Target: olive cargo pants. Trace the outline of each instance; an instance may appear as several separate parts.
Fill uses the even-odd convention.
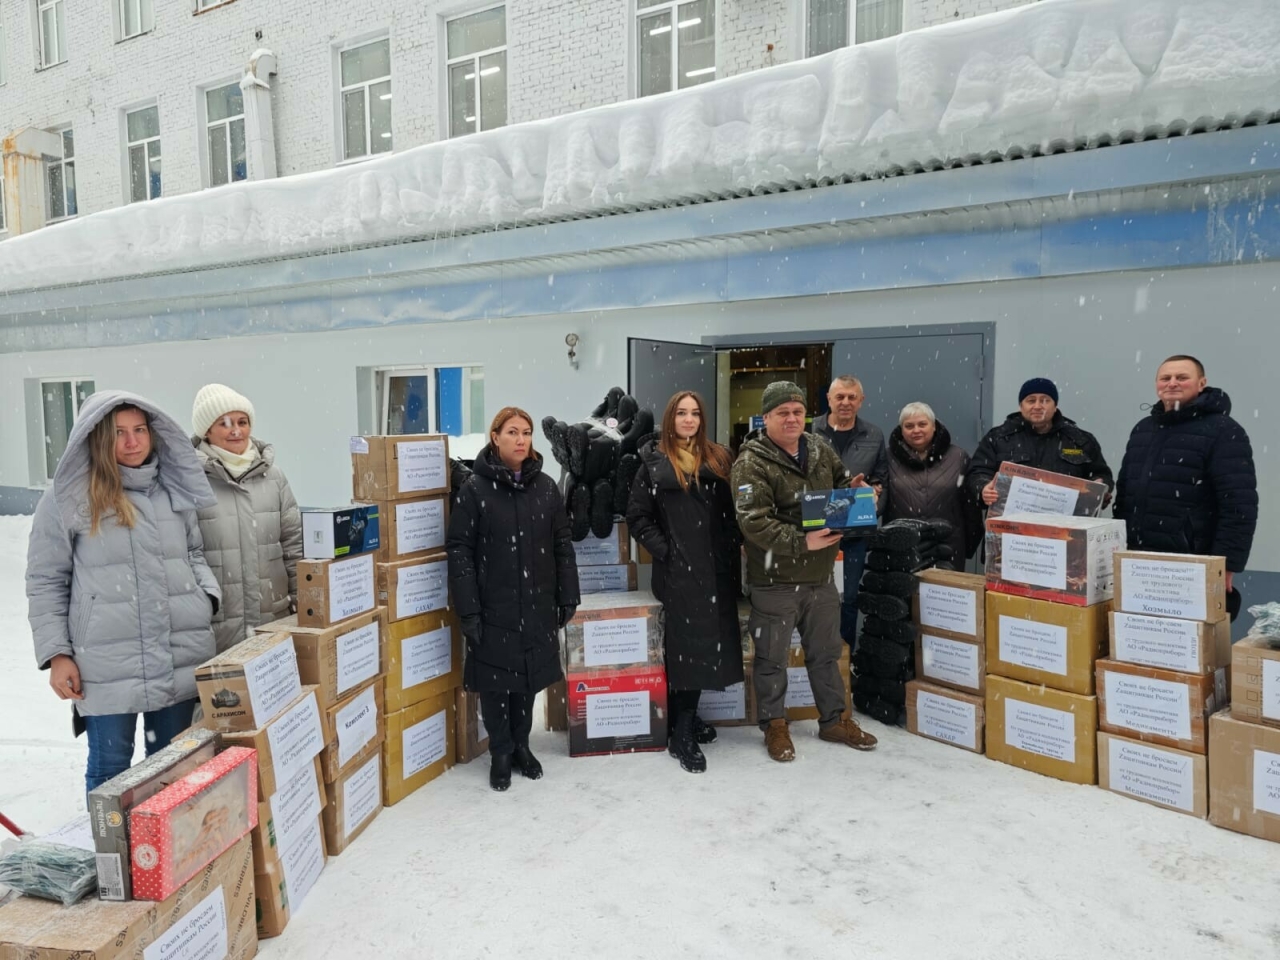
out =
[[[763,730],[771,719],[784,718],[787,686],[787,669],[793,629],[799,628],[806,666],[821,727],[825,728],[840,719],[846,705],[843,680],[839,663],[844,643],[840,633],[841,600],[835,585],[830,581],[821,585],[751,585],[749,629],[755,645],[753,680],[757,700],[759,724]]]

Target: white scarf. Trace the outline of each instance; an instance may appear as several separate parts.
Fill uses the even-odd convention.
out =
[[[240,479],[258,459],[260,453],[255,443],[251,439],[243,455],[239,454],[216,445],[210,442],[206,444],[234,479]]]

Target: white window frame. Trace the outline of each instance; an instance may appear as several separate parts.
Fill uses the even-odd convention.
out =
[[[64,376],[39,378],[40,401],[39,412],[40,436],[45,439],[49,435],[45,419],[44,398],[44,387],[48,384],[70,384],[73,407],[73,415],[72,424],[78,418],[81,408],[78,393],[78,387],[81,383],[90,382],[96,386],[96,376]],[[41,474],[43,478],[42,484],[46,486],[52,482],[52,477],[48,475],[47,451],[42,440],[41,448],[42,454]]]
[[[799,23],[799,48],[804,50],[804,57],[815,56],[809,49],[809,24],[810,0],[800,0],[799,5],[800,10]],[[857,0],[848,0],[848,22],[847,29],[849,40],[848,46],[857,46]],[[901,18],[898,34],[906,32],[906,22],[908,14],[908,1],[904,0],[901,7]]]
[[[335,141],[337,152],[337,161],[339,165],[364,162],[377,157],[394,153],[394,114],[393,110],[392,149],[375,154],[372,150],[372,126],[369,121],[370,115],[369,86],[386,81],[392,83],[392,91],[394,95],[394,61],[391,55],[390,37],[389,30],[346,41],[334,48],[335,83],[337,90],[335,118],[337,134]],[[347,86],[342,84],[342,54],[382,41],[388,42],[388,58],[391,70],[387,75]],[[348,158],[346,148],[346,128],[344,108],[344,98],[347,93],[364,88],[365,120],[365,154]]]
[[[194,14],[197,15],[209,10],[230,4],[235,0],[196,0]]]
[[[59,34],[57,8],[61,8],[62,15],[61,19],[64,25],[66,17],[65,0],[35,0],[36,18],[35,30],[37,42],[38,69],[47,69],[67,61],[66,38]],[[55,44],[60,59],[52,60],[48,59],[49,43],[44,31],[44,12],[50,9],[55,9],[53,29]]]
[[[114,7],[114,17],[116,21],[116,30],[117,42],[122,42],[154,31],[154,0],[116,0]],[[133,33],[126,33],[126,27],[127,21],[126,10],[130,5],[137,8],[139,29]]]
[[[222,125],[227,126],[228,171],[230,176],[232,169],[230,151],[230,124],[238,119],[244,124],[247,146],[247,120],[244,112],[242,91],[242,114],[215,121],[209,121],[207,94],[212,91],[239,83],[239,77],[219,82],[214,82],[198,88],[197,114],[199,118],[200,154],[202,159],[204,186],[208,188],[215,186],[212,181],[213,165],[209,150],[208,134],[211,127]],[[240,182],[232,177],[227,183],[219,186]],[[246,168],[244,180],[248,180],[247,161],[246,152]]]
[[[71,131],[74,140],[74,126],[69,124],[58,127],[50,128],[49,132],[58,136],[62,146],[62,154],[58,157],[45,156],[45,186],[44,195],[45,201],[46,223],[54,223],[75,218],[78,214],[78,210],[73,213],[65,213],[60,217],[55,218],[52,214],[52,207],[50,191],[50,171],[55,167],[61,166],[63,170],[62,186],[63,192],[63,207],[64,211],[68,210],[66,169],[69,165],[74,171],[75,165],[75,156],[68,161],[65,156],[65,142],[62,135]]]
[[[427,394],[429,398],[428,419],[428,432],[440,433],[437,370],[460,368],[464,371],[463,378],[464,401],[462,405],[463,434],[487,432],[488,423],[475,424],[471,422],[470,391],[472,383],[484,381],[485,364],[479,362],[465,361],[419,365],[397,365],[377,366],[372,368],[370,405],[376,417],[375,434],[386,435],[388,431],[390,407],[390,379],[394,377],[426,376],[427,380]]]
[[[148,202],[163,196],[163,159],[164,153],[162,140],[163,128],[158,109],[158,102],[152,101],[139,104],[122,110],[121,117],[125,147],[123,158],[124,163],[125,199],[126,204],[136,202]],[[128,115],[153,107],[157,110],[157,122],[161,132],[155,136],[138,141],[129,141],[128,126]],[[147,164],[147,197],[141,200],[134,200],[132,193],[132,184],[130,160],[131,147],[143,145]],[[154,141],[160,145],[160,158],[162,162],[161,187],[159,194],[152,196],[150,192],[151,188],[149,173],[149,151],[144,147]]]
[[[473,133],[496,128],[483,126],[482,105],[480,94],[480,59],[500,52],[506,54],[507,112],[509,123],[510,109],[510,41],[502,45],[471,54],[448,57],[448,25],[452,22],[493,9],[507,6],[507,0],[489,4],[475,8],[450,13],[442,18],[441,36],[446,56],[443,81],[445,111],[442,126],[447,138],[466,134],[454,134],[451,128],[452,110],[452,90],[449,80],[451,68],[457,64],[473,60],[473,84],[476,107],[476,116],[472,118]],[[507,13],[504,9],[504,28],[507,24]]]
[[[678,23],[678,7],[689,0],[661,0],[657,3],[644,0],[632,0],[632,9],[628,32],[631,64],[629,70],[628,87],[631,98],[638,98],[640,94],[640,51],[638,41],[639,18],[668,10],[670,15],[674,33]],[[716,23],[714,69],[711,73],[713,80],[720,78],[722,39],[720,32],[722,21],[721,0],[713,0]],[[672,65],[671,86],[667,93],[679,91],[679,45],[672,37]]]

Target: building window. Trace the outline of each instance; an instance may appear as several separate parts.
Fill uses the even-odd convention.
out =
[[[153,0],[119,0],[120,35],[122,40],[140,35],[153,30]]]
[[[384,39],[340,52],[340,61],[343,132],[342,154],[344,161],[392,151],[391,110],[391,71],[389,40]]]
[[[73,131],[69,128],[56,132],[60,133],[62,148],[61,156],[46,156],[46,200],[47,218],[50,222],[78,215],[77,210]]]
[[[209,186],[218,186],[247,179],[243,94],[238,82],[205,91]]]
[[[449,136],[458,136],[503,126],[507,123],[507,67],[505,7],[501,6],[448,21],[446,33],[448,74]]]
[[[806,0],[806,52],[808,56],[816,56],[847,46],[851,35],[856,43],[864,43],[899,34],[902,30],[902,0]]]
[[[645,96],[693,86],[716,79],[715,18],[715,0],[692,0],[692,2],[674,2],[645,6],[637,12],[638,36],[638,96]]]
[[[161,172],[161,149],[158,107],[153,105],[126,114],[128,168],[130,191],[130,202],[138,202],[158,198],[161,194],[162,187]]]
[[[65,451],[70,431],[83,403],[95,390],[95,381],[88,379],[41,380],[42,416],[42,429],[45,451],[45,481],[51,480],[61,457]]]
[[[224,5],[233,1],[231,0],[197,0],[196,9],[197,13],[205,10]]]
[[[440,433],[455,436],[486,432],[487,426],[484,417],[484,370],[481,366],[457,367],[380,368],[376,373],[378,432],[389,435]]]
[[[53,66],[66,60],[65,29],[65,13],[64,0],[37,0],[37,6],[40,64],[42,68]]]

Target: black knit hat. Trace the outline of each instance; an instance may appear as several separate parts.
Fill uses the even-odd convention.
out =
[[[1020,404],[1028,395],[1043,394],[1049,396],[1057,405],[1059,398],[1058,391],[1055,383],[1047,378],[1033,378],[1025,381],[1019,392],[1018,399]]]

